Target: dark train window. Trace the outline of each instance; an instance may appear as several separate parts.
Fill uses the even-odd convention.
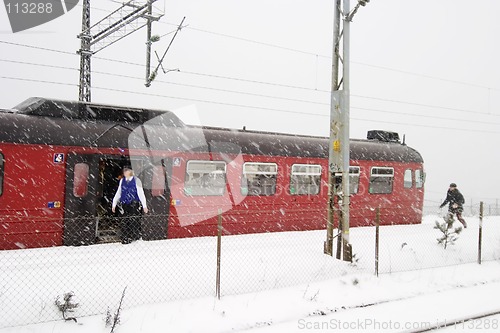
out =
[[[359,190],[360,172],[360,167],[358,166],[350,166],[349,169],[349,191],[350,195],[355,194],[357,194]],[[342,173],[335,173],[336,177],[342,177]]]
[[[404,175],[404,188],[412,188],[413,186],[413,171],[410,169],[406,169]]]
[[[192,160],[187,162],[186,176],[184,186],[184,191],[187,196],[220,196],[225,193],[226,185],[226,163],[223,161],[204,161]]]
[[[153,170],[152,187],[152,196],[157,197],[162,196],[165,192],[165,188],[166,176],[164,167],[162,166],[156,165],[158,166],[154,166]]]
[[[372,167],[371,171],[370,180],[370,184],[369,193],[374,194],[387,194],[392,193],[393,188],[394,174],[394,169],[389,167]]]
[[[243,195],[256,196],[268,196],[276,194],[277,174],[278,167],[276,163],[269,163],[247,162],[243,164],[243,174],[241,191]]]
[[[74,196],[79,198],[87,196],[88,191],[89,169],[89,165],[85,163],[77,163],[74,168],[73,191]]]
[[[320,190],[320,186],[321,176],[322,169],[320,165],[300,164],[293,164],[292,167],[290,187],[290,193],[293,195],[314,195],[319,194]]]
[[[0,155],[0,197],[3,193],[3,188],[4,170],[4,156],[1,152]]]
[[[357,194],[359,190],[360,171],[360,167],[358,166],[350,166],[349,169],[349,188],[350,194]]]
[[[416,188],[422,188],[424,184],[425,180],[425,175],[423,171],[419,169],[417,169],[416,171],[415,169],[415,174]]]

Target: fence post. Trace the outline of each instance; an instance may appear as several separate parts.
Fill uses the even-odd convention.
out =
[[[221,283],[220,279],[221,275],[220,273],[221,271],[221,247],[222,225],[222,209],[218,209],[218,223],[217,244],[217,260],[216,281],[216,295],[219,300],[220,300],[221,294]]]
[[[482,231],[483,217],[483,213],[484,205],[482,201],[480,202],[479,221],[479,228],[478,247],[478,264],[481,264],[482,262]]]
[[[378,278],[379,274],[379,234],[380,214],[380,209],[378,206],[376,209],[376,217],[375,221],[376,225],[375,234],[375,274]]]

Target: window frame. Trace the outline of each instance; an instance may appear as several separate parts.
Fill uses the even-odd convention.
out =
[[[350,192],[348,193],[351,195],[360,193],[359,192],[359,188],[361,171],[361,167],[359,166],[349,166],[349,188]],[[356,191],[353,191],[353,188],[354,184],[352,181],[353,178],[357,178],[356,187]],[[352,170],[356,170],[358,171],[357,173],[351,172]]]
[[[79,162],[74,165],[73,172],[73,196],[77,198],[85,198],[88,194],[89,185],[90,171],[90,167],[88,163],[83,162]],[[80,173],[85,171],[85,175]],[[83,165],[84,169],[80,170]]]
[[[413,188],[415,184],[414,179],[414,175],[416,170],[414,170],[410,168],[406,169],[405,169],[403,177],[403,185],[405,189],[411,189]],[[406,178],[406,175],[409,170],[410,172],[410,181],[409,185],[411,186],[407,186],[408,182]]]
[[[321,189],[321,181],[323,170],[323,169],[322,165],[318,164],[312,164],[296,163],[291,165],[290,174],[290,183],[289,192],[291,195],[298,196],[311,196],[320,195]],[[292,193],[291,186],[292,188],[292,180],[294,176],[308,176],[319,177],[317,184],[317,192],[315,193]],[[320,171],[312,172],[294,172],[294,167],[318,167]],[[309,188],[311,187],[311,183],[308,187]]]
[[[423,170],[424,169],[416,169],[415,172],[415,187],[418,189],[420,189],[424,187],[425,181],[425,174]],[[418,178],[417,176],[417,172],[420,174]]]
[[[394,191],[394,183],[395,173],[394,167],[374,166],[373,165],[370,169],[369,188],[369,193],[372,194],[392,194]],[[383,170],[390,170],[393,172],[390,174],[375,174],[376,178],[390,178],[391,180],[391,188],[390,192],[373,192],[372,187],[373,182],[372,179],[373,177],[374,179],[374,175],[373,171],[376,169]]]
[[[222,160],[198,160],[192,159],[194,160],[188,160],[186,163],[185,175],[183,185],[183,192],[185,196],[192,197],[216,197],[225,195],[227,187],[227,163]],[[211,172],[208,174],[215,173],[224,174],[224,184],[222,193],[218,194],[197,194],[187,193],[186,182],[186,178],[190,172],[191,174],[196,173],[205,173],[205,171],[203,170],[193,172],[189,170],[189,166],[196,163],[219,164],[224,164],[224,171],[219,170],[215,170],[215,172]]]
[[[1,151],[0,154],[0,198],[3,194],[4,190],[4,182],[5,174],[4,170],[5,162],[5,157],[3,153]]]
[[[272,196],[276,195],[278,178],[278,169],[279,167],[277,163],[273,162],[244,162],[242,166],[242,177],[241,182],[240,191],[242,195],[251,196]],[[250,193],[248,183],[248,179],[245,175],[265,175],[270,176],[268,175],[274,176],[274,180],[275,182],[274,187],[274,191],[269,194],[262,194],[262,187],[259,187],[259,193]],[[248,166],[260,166],[258,165],[273,166],[275,169],[275,171],[264,171],[250,172],[246,172],[245,168]]]

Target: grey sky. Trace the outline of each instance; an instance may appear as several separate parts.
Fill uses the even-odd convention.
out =
[[[426,162],[427,182],[426,200],[431,204],[442,199],[450,181],[456,182],[468,200],[494,202],[498,197],[500,153],[497,147],[500,136],[500,52],[496,34],[500,29],[500,21],[493,15],[500,12],[500,2],[493,0],[373,0],[358,12],[352,25],[351,138],[364,138],[368,129],[384,129],[406,134],[407,143],[421,152]],[[173,31],[184,15],[189,26],[181,31],[166,58],[166,68],[180,68],[180,73],[160,74],[150,89],[144,87],[144,67],[99,59],[97,57],[145,64],[145,31],[141,31],[97,54],[93,61],[93,101],[106,103],[174,110],[188,106],[195,107],[205,125],[318,135],[328,135],[328,128],[333,0],[277,0],[271,1],[201,0],[159,1],[157,8],[165,13],[162,22],[154,26],[155,33],[161,35]],[[77,100],[79,56],[44,51],[0,43],[0,76],[68,83],[58,85],[0,78],[2,93],[0,107],[11,107],[32,95]],[[78,35],[81,25],[81,4],[61,18],[23,33],[11,34],[4,6],[0,7],[0,41],[32,45],[74,53],[79,47]],[[92,0],[92,23],[119,5],[108,0]],[[70,68],[62,69],[12,63],[5,60],[36,63]],[[168,35],[153,46],[161,55],[169,41]],[[236,81],[213,76],[233,77]],[[124,75],[138,79],[119,77],[115,75]]]

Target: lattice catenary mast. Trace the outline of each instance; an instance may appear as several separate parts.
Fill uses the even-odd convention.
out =
[[[151,40],[151,30],[152,22],[157,21],[163,16],[161,15],[156,16],[152,15],[152,4],[158,0],[137,1],[133,0],[125,2],[117,9],[92,26],[90,24],[90,0],[83,0],[82,23],[82,31],[77,37],[81,39],[81,49],[77,52],[80,56],[79,101],[91,102],[91,58],[94,54],[122,39],[145,26],[148,27],[147,41],[146,78],[148,82],[148,74],[150,70]]]

